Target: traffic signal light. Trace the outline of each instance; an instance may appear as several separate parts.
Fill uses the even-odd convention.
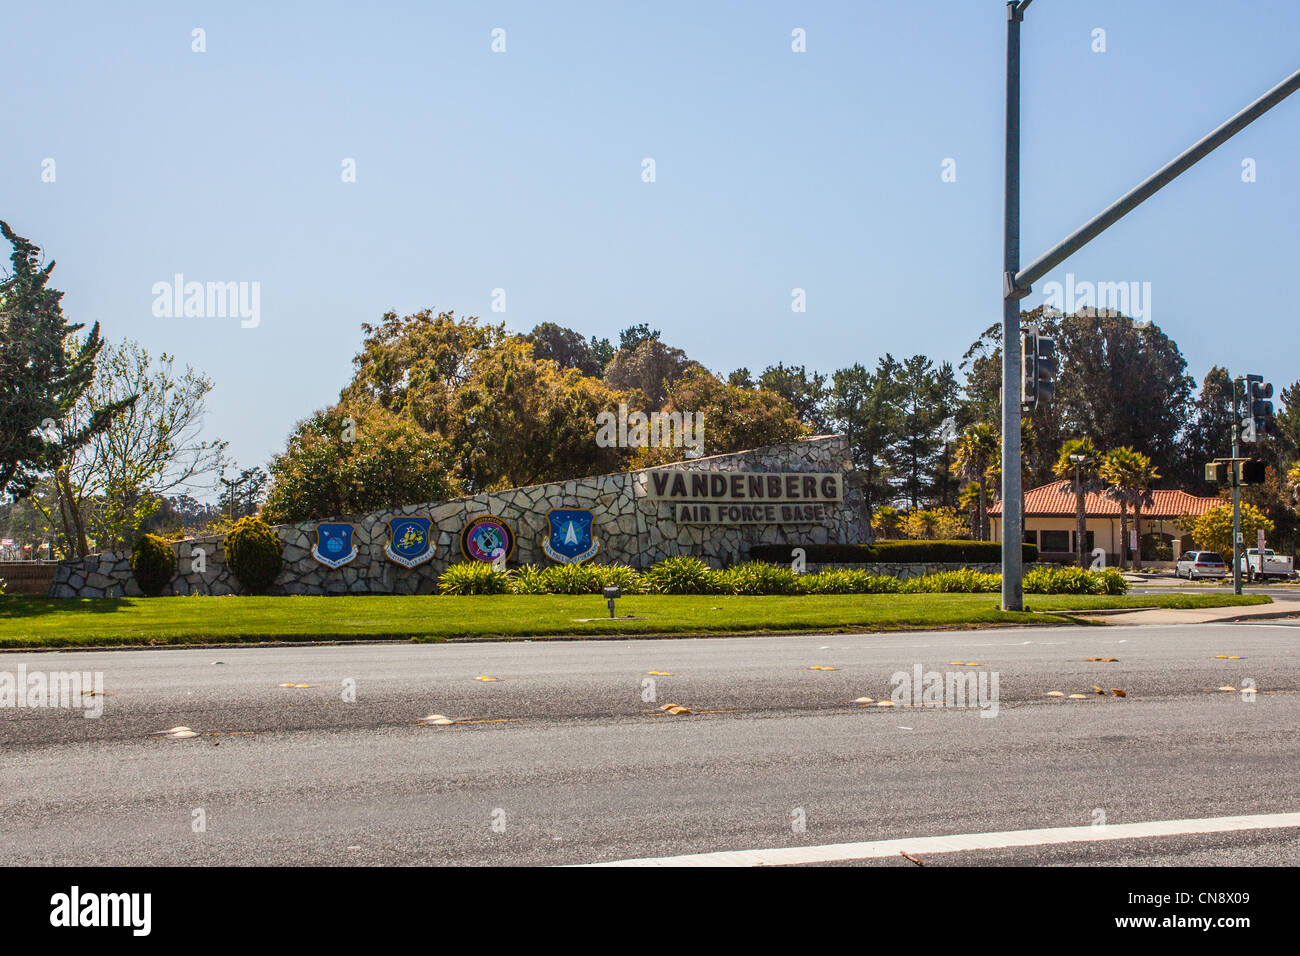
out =
[[[1208,482],[1222,484],[1228,482],[1228,465],[1224,462],[1215,461],[1205,464],[1205,480]]]
[[[1271,383],[1265,383],[1261,375],[1247,375],[1245,379],[1245,393],[1246,408],[1241,423],[1242,427],[1241,438],[1243,442],[1254,443],[1262,440],[1264,436],[1275,433],[1273,404],[1269,400],[1273,394],[1273,387]]]
[[[1022,381],[1022,404],[1031,409],[1052,400],[1054,393],[1054,379],[1058,371],[1058,362],[1055,339],[1041,335],[1034,327],[1021,332]]]
[[[1241,462],[1240,485],[1260,484],[1264,482],[1267,465],[1265,461],[1258,459],[1252,459]]]

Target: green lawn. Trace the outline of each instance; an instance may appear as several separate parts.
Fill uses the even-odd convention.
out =
[[[1001,612],[995,594],[915,594],[771,597],[629,596],[618,600],[617,613],[642,619],[578,622],[608,614],[604,601],[598,596],[525,596],[167,597],[152,599],[50,599],[27,597],[0,597],[0,648],[246,642],[273,640],[440,639],[464,637],[499,638],[557,635],[651,634],[728,632],[849,631],[968,627],[993,624],[1068,623],[1069,619],[1032,611],[1164,606],[1180,608],[1270,603],[1268,597],[1213,594],[1107,597],[1027,596],[1028,613]]]

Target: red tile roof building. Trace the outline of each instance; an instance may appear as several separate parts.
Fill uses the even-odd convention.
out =
[[[1044,557],[1062,556],[1075,552],[1077,531],[1076,498],[1069,490],[1069,481],[1060,480],[1027,491],[1025,495],[1025,540],[1038,546]],[[1178,489],[1160,489],[1152,492],[1153,502],[1142,507],[1142,537],[1154,536],[1161,545],[1169,545],[1172,557],[1195,546],[1188,531],[1178,520],[1184,516],[1197,517],[1223,502],[1220,498],[1195,496]],[[1117,563],[1122,538],[1120,503],[1102,493],[1093,492],[1085,496],[1087,538],[1084,549],[1091,552],[1095,546],[1104,549],[1110,564]],[[989,506],[992,539],[1001,540],[1001,501]],[[1128,510],[1130,536],[1134,528],[1132,508]]]

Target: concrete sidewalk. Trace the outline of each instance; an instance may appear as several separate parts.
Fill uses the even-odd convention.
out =
[[[1152,608],[1127,610],[1121,612],[1065,613],[1077,619],[1114,625],[1133,625],[1223,623],[1232,621],[1291,617],[1300,616],[1300,600],[1274,598],[1272,604],[1189,609]]]

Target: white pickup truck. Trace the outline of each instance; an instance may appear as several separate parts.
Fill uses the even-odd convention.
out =
[[[1292,557],[1276,555],[1272,549],[1250,548],[1241,557],[1241,571],[1248,579],[1271,578],[1291,579],[1295,575]]]

